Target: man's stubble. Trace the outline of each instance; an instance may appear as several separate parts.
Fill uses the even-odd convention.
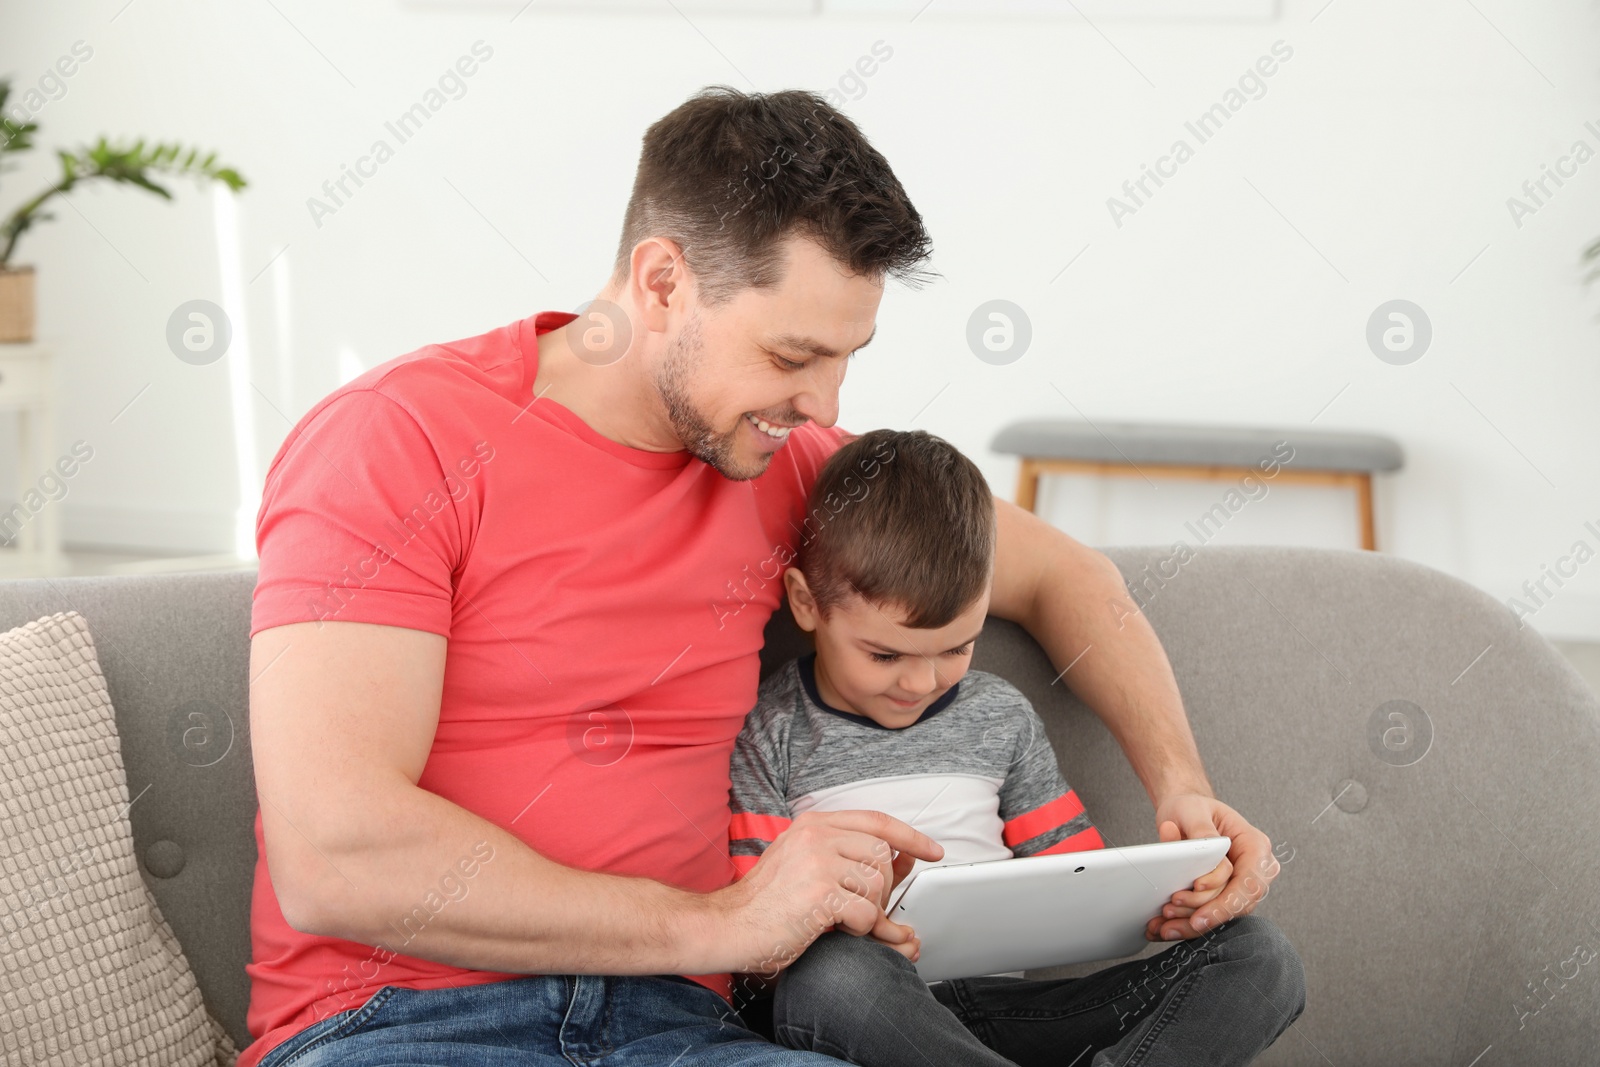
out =
[[[729,433],[720,433],[707,421],[693,401],[689,387],[705,355],[700,315],[698,309],[692,311],[676,338],[670,344],[660,367],[654,377],[654,383],[674,432],[687,451],[731,480],[739,481],[752,479],[762,474],[770,463],[770,457],[761,459],[755,469],[738,466],[735,456],[738,425]]]

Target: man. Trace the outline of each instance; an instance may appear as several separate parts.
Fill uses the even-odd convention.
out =
[[[931,246],[920,217],[886,162],[852,123],[812,93],[743,94],[719,87],[700,93],[648,129],[612,277],[582,317],[554,311],[385,363],[326,397],[297,424],[269,470],[258,525],[260,571],[253,612],[251,734],[260,803],[252,916],[252,1043],[240,1066],[327,1063],[836,1063],[765,1042],[730,1007],[732,973],[776,971],[831,924],[914,953],[914,932],[885,918],[883,902],[915,858],[938,859],[938,843],[880,812],[804,815],[739,879],[727,851],[729,751],[756,693],[762,637],[803,524],[806,490],[845,432],[834,426],[847,359],[870,342],[886,278],[916,283]],[[1143,617],[1106,609],[1127,590],[1106,558],[1000,500],[993,614],[1022,622],[1117,737],[1151,796],[1161,837],[1231,835],[1230,859],[1151,923],[1151,939],[1198,939],[1254,908],[1277,869],[1267,837],[1211,795],[1166,657]],[[1160,1031],[1178,1002],[1172,980],[1130,995],[1118,1029]],[[1288,996],[1253,997],[1267,1042],[1300,1011]],[[1208,947],[1183,972],[1223,959]],[[1205,989],[1227,986],[1212,967]]]

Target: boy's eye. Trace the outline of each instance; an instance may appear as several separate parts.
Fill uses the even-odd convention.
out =
[[[869,653],[874,661],[882,663],[889,663],[901,658],[899,654],[874,653]],[[966,655],[972,651],[973,645],[969,644],[954,650],[947,654],[954,655]]]

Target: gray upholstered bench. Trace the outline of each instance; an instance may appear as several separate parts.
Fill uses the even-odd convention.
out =
[[[1280,444],[1286,442],[1293,448],[1292,459],[1279,465],[1273,480],[1351,488],[1356,492],[1363,549],[1376,549],[1371,475],[1401,468],[1404,454],[1398,442],[1380,435],[1348,432],[1159,424],[1101,423],[1067,420],[1026,420],[1005,426],[991,443],[994,451],[1022,457],[1015,503],[1031,511],[1035,507],[1040,478],[1047,474],[1131,475],[1230,480],[1261,471],[1260,463],[1281,457]]]

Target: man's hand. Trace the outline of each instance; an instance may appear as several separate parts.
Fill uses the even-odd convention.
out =
[[[1162,941],[1193,938],[1237,916],[1250,913],[1263,898],[1282,867],[1272,852],[1270,839],[1229,806],[1206,794],[1185,793],[1166,796],[1157,807],[1158,837],[1163,841],[1221,836],[1232,838],[1228,855],[1213,870],[1195,881],[1193,889],[1177,891],[1163,908],[1162,915],[1151,918],[1146,931],[1147,940]]]
[[[891,922],[883,911],[891,893],[919,857],[934,863],[944,855],[941,845],[902,821],[878,811],[854,810],[834,812],[808,812],[799,816],[763,853],[754,867],[739,880],[716,893],[726,926],[744,961],[732,969],[771,976],[794,961],[812,941],[834,924],[856,936],[869,935],[914,960],[920,946],[911,927]]]

